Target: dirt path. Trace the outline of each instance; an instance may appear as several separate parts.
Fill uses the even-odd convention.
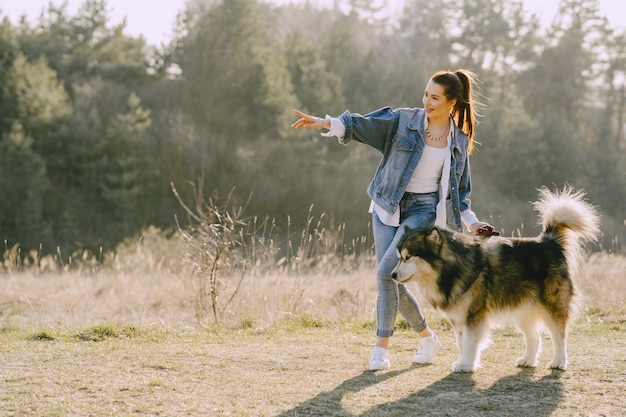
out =
[[[374,373],[365,370],[372,340],[371,330],[355,324],[309,328],[284,326],[268,330],[214,330],[112,329],[99,341],[90,341],[78,330],[33,330],[3,329],[0,333],[0,416],[92,415],[97,416],[142,415],[237,416],[521,416],[626,416],[624,390],[626,386],[626,321],[621,317],[594,319],[576,325],[570,336],[570,367],[565,373],[543,369],[553,351],[549,339],[545,344],[539,369],[520,369],[512,365],[521,352],[522,337],[507,328],[495,332],[492,345],[483,354],[483,367],[474,374],[451,374],[450,366],[457,356],[452,334],[444,322],[434,324],[445,346],[433,365],[415,366],[409,364],[418,340],[409,330],[398,330],[391,350],[392,367],[391,371]]]

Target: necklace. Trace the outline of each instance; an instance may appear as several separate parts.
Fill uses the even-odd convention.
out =
[[[432,135],[428,128],[427,129],[426,127],[425,132],[428,138],[432,141],[437,142],[447,137],[447,133],[444,135],[439,136],[435,138]]]

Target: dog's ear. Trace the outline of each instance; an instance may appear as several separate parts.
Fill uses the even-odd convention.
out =
[[[408,258],[410,258],[408,251],[406,248],[403,248],[402,251],[401,251],[397,249],[397,255],[400,262],[404,262],[408,260]]]
[[[433,227],[429,233],[426,237],[426,242],[434,248],[438,250],[441,246],[443,242],[443,238],[442,238],[440,230],[436,227]]]

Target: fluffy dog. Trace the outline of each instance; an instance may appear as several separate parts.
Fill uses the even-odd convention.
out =
[[[566,341],[568,326],[574,318],[578,292],[576,286],[577,269],[585,242],[595,241],[599,234],[599,219],[595,208],[584,200],[584,194],[567,186],[561,191],[552,192],[545,188],[541,189],[539,199],[533,206],[538,212],[543,230],[539,236],[532,238],[518,238],[495,236],[484,238],[459,233],[436,227],[421,229],[407,229],[398,246],[400,262],[391,276],[400,283],[416,281],[425,299],[447,316],[451,322],[455,332],[460,358],[452,367],[453,372],[472,372],[479,366],[481,347],[488,338],[491,325],[502,320],[513,322],[525,338],[525,353],[516,362],[517,367],[536,367],[541,343],[541,330],[545,328],[549,333],[554,346],[554,356],[548,366],[554,369],[565,369],[568,363]]]

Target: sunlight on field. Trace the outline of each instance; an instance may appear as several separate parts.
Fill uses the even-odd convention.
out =
[[[215,323],[210,296],[200,293],[199,281],[207,278],[194,273],[189,263],[184,262],[186,247],[178,238],[165,239],[158,231],[146,232],[142,240],[122,245],[115,256],[106,257],[100,262],[87,259],[63,263],[40,260],[34,265],[12,265],[10,254],[5,254],[4,272],[0,277],[0,322],[5,326],[35,325],[66,326],[92,325],[104,322],[139,325],[156,325],[168,328],[211,324]],[[375,266],[372,257],[362,259],[357,267],[351,262],[318,260],[299,270],[263,265],[241,274],[220,276],[216,310],[221,324],[248,327],[264,327],[283,320],[308,321],[308,325],[355,319],[373,323],[376,297]],[[604,253],[594,253],[589,256],[580,269],[580,284],[585,304],[583,311],[623,309],[626,296],[626,257]],[[432,318],[435,313],[423,302],[428,315]],[[328,264],[339,265],[327,269]]]
[[[626,301],[626,257],[619,255],[603,253],[593,253],[582,266],[580,271],[581,278],[579,284],[587,304],[594,304],[600,307],[607,306],[623,305]]]

